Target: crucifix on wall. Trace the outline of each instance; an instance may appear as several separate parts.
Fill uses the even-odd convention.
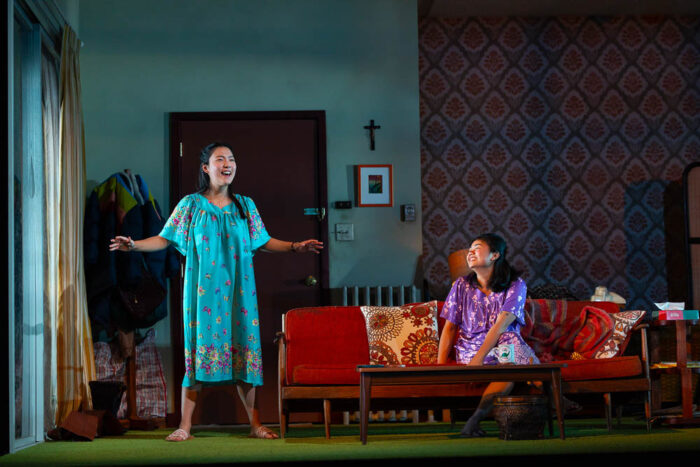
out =
[[[364,126],[364,129],[366,129],[370,131],[370,150],[374,151],[375,149],[375,130],[377,130],[381,128],[382,127],[378,125],[374,125],[374,119],[370,120],[370,124],[366,126]]]

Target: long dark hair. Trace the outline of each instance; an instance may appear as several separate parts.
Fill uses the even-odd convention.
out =
[[[489,289],[495,292],[500,292],[507,289],[516,278],[520,276],[520,272],[516,270],[510,265],[506,259],[507,245],[504,239],[495,233],[485,233],[474,238],[471,243],[478,240],[482,241],[488,245],[490,252],[499,252],[499,257],[495,260],[492,274],[487,285]],[[472,272],[466,277],[471,283],[475,283],[476,279],[476,273]]]
[[[213,152],[216,148],[223,147],[229,149],[233,155],[234,151],[229,144],[221,142],[213,142],[202,148],[200,155],[200,161],[198,181],[197,190],[198,188],[198,193],[203,194],[209,189],[210,183],[210,178],[208,174],[204,172],[203,165],[207,165]],[[239,217],[246,218],[246,213],[233,191],[232,183],[227,186],[228,194],[232,199],[236,207]]]

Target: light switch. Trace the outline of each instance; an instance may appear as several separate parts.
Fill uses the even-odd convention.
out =
[[[339,223],[335,225],[336,241],[354,241],[354,224],[350,223]]]
[[[401,205],[401,222],[415,222],[416,218],[415,204],[407,204],[405,205]]]

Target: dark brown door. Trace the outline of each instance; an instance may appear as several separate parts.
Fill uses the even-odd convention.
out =
[[[305,209],[326,209],[325,116],[324,111],[302,111],[296,112],[171,113],[171,209],[185,195],[195,191],[199,167],[199,155],[201,148],[212,142],[226,142],[232,146],[237,165],[237,171],[233,184],[235,192],[251,197],[256,204],[269,234],[274,238],[293,241],[316,237],[327,244],[327,222],[325,216],[305,215]],[[273,342],[277,331],[281,330],[281,315],[291,308],[323,304],[328,282],[327,249],[321,255],[284,253],[278,254],[259,252],[254,259],[254,264],[260,319],[263,362],[264,386],[257,391],[262,422],[278,422],[277,393],[277,352]],[[193,419],[194,424],[219,424],[248,423],[247,417],[233,387],[205,388],[200,395]],[[174,291],[171,304],[176,404],[179,413],[180,384],[184,371],[182,332],[181,297],[179,287],[172,287]],[[308,286],[305,281],[310,275],[318,281],[316,285]]]

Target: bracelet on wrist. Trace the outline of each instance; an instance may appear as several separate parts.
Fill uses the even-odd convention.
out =
[[[297,242],[291,242],[290,247],[290,251],[295,253],[297,252],[297,248],[295,247],[296,243]]]

